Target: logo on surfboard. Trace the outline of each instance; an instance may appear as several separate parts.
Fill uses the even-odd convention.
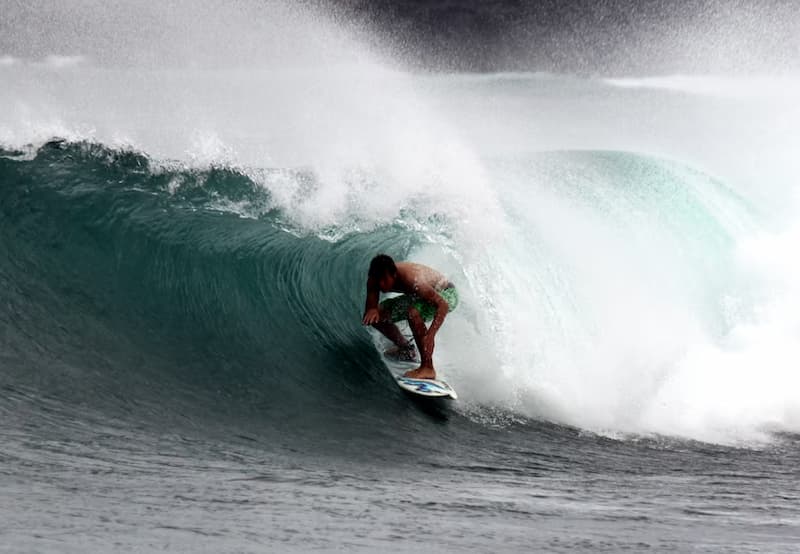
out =
[[[402,376],[397,376],[396,378],[399,385],[407,391],[421,394],[425,396],[434,396],[439,397],[444,396],[448,396],[455,399],[457,397],[454,390],[450,387],[446,383],[434,380],[429,380],[415,379]]]

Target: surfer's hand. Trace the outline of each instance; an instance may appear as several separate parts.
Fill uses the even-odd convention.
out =
[[[371,308],[365,312],[362,322],[365,325],[372,325],[378,322],[380,318],[380,314],[378,308]]]

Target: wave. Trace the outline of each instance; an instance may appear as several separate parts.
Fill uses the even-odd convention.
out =
[[[334,404],[350,397],[356,381],[364,395],[385,394],[393,389],[377,385],[387,378],[359,319],[364,269],[377,246],[403,255],[416,240],[409,233],[389,226],[366,233],[354,232],[336,242],[296,231],[271,204],[270,193],[237,171],[220,168],[205,171],[154,169],[146,157],[97,145],[50,142],[28,160],[8,151],[0,161],[3,219],[1,244],[5,255],[0,274],[5,317],[2,322],[5,379],[16,386],[37,386],[74,404],[104,402],[98,391],[115,390],[109,402],[192,405],[192,395],[203,393],[228,399],[228,411],[259,404],[279,410],[303,399],[317,406]],[[230,210],[251,210],[251,218]]]
[[[319,430],[358,414],[387,426],[385,407],[397,395],[371,337],[360,325],[365,267],[376,251],[429,263],[449,273],[464,292],[463,308],[449,318],[437,343],[438,366],[465,399],[456,411],[479,423],[500,410],[606,433],[665,433],[722,442],[763,437],[763,431],[794,431],[792,372],[785,362],[772,364],[768,382],[753,367],[758,356],[793,358],[786,322],[764,314],[764,290],[741,266],[759,217],[740,196],[712,177],[668,160],[621,152],[555,152],[499,159],[485,165],[489,175],[504,175],[504,185],[482,224],[473,225],[460,206],[412,201],[395,206],[395,218],[363,218],[363,205],[336,224],[308,226],[304,210],[294,208],[324,185],[308,169],[249,171],[222,166],[200,169],[154,161],[145,155],[95,144],[54,141],[28,151],[5,151],[1,158],[4,261],[0,270],[3,304],[4,378],[15,387],[32,387],[76,405],[89,405],[116,413],[144,404],[154,414],[255,413]],[[291,180],[293,194],[278,186]]]

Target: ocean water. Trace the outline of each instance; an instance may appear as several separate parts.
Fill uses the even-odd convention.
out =
[[[237,49],[235,62],[143,64],[189,35],[157,39],[125,64],[82,53],[0,57],[0,481],[0,551],[6,552],[527,551],[793,552],[800,540],[800,377],[797,194],[800,81],[789,75],[582,76],[534,73],[448,74],[402,70],[335,33],[335,23],[286,15],[275,32],[315,31],[299,53],[257,63]],[[437,335],[436,369],[459,392],[459,400],[443,406],[414,402],[394,385],[376,336],[360,325],[367,265],[378,251],[435,266],[458,284],[462,302]]]

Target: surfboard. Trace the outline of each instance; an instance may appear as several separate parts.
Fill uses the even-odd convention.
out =
[[[401,389],[409,393],[420,396],[430,398],[444,398],[457,399],[457,395],[454,389],[444,381],[432,379],[418,379],[406,377],[402,375],[395,375],[396,382]]]
[[[412,369],[420,362],[409,360],[399,360],[397,357],[390,355],[384,349],[386,344],[376,335],[376,347],[383,351],[385,363],[396,384],[404,391],[416,398],[429,399],[437,399],[454,400],[458,398],[456,391],[445,381],[437,379],[420,379],[405,377],[403,374],[410,369]]]

